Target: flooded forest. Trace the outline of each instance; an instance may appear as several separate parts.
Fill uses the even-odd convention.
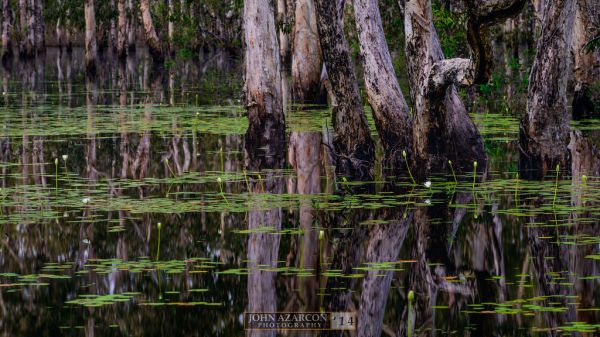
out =
[[[0,106],[0,336],[300,336],[403,337],[600,336],[600,0],[0,0]],[[267,313],[354,313],[352,330],[246,330],[245,313]]]

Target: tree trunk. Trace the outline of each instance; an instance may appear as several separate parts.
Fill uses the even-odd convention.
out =
[[[127,16],[127,47],[128,51],[135,51],[136,47],[136,22],[134,13],[136,13],[134,7],[133,0],[127,0],[126,14]]]
[[[19,0],[19,11],[21,39],[19,46],[19,50],[20,56],[27,58],[34,56],[34,42],[32,14],[32,9],[31,11],[29,0]]]
[[[472,86],[476,75],[472,60],[466,59],[455,59],[445,60],[438,37],[432,22],[431,0],[408,0],[405,6],[405,21],[406,49],[411,96],[414,106],[414,150],[418,169],[417,175],[424,179],[432,172],[445,172],[449,160],[453,161],[453,169],[460,173],[472,172],[475,161],[481,170],[485,169],[487,160],[482,139],[458,95],[455,85]]]
[[[153,21],[150,10],[149,0],[140,0],[140,8],[145,32],[146,40],[150,53],[155,63],[162,63],[164,60],[163,52],[161,43],[155,29]]]
[[[600,3],[596,0],[576,0],[576,15],[573,42],[573,48],[575,72],[575,89],[573,103],[573,117],[577,119],[586,117],[597,116],[600,114],[600,93],[593,91],[592,87],[596,82],[600,81],[600,50],[588,50],[587,43],[600,34]]]
[[[43,14],[43,4],[42,0],[34,0],[35,5],[34,8],[34,13],[35,23],[34,27],[35,45],[36,52],[45,52],[45,24]]]
[[[407,158],[410,158],[412,139],[411,135],[412,123],[409,113],[409,109],[401,90],[394,69],[383,30],[382,23],[377,0],[354,0],[354,10],[363,63],[365,84],[369,102],[372,108],[374,120],[386,155],[384,166],[390,166],[397,170],[407,170],[404,161],[403,151],[407,152]]]
[[[125,59],[127,55],[128,28],[128,18],[126,4],[126,0],[118,0],[117,7],[118,12],[117,43],[117,54],[119,59]]]
[[[279,26],[279,36],[280,56],[282,64],[289,65],[290,51],[290,35],[287,29],[291,23],[287,20],[288,16],[287,9],[288,11],[287,0],[277,0],[277,16],[276,21]]]
[[[342,25],[343,15],[343,1],[321,0],[316,0],[317,16],[317,24],[324,61],[326,66],[334,97],[332,113],[335,136],[333,141],[336,154],[336,169],[338,173],[348,176],[353,179],[367,180],[371,179],[374,159],[374,145],[359,95],[358,85],[354,71],[347,41],[345,37]]]
[[[269,1],[255,0],[244,1],[245,81],[244,87],[246,108],[248,113],[249,125],[246,135],[246,150],[253,153],[260,148],[266,148],[266,161],[274,160],[279,161],[284,156],[285,132],[285,126],[281,86],[279,48],[277,40],[273,6]]]
[[[174,45],[173,47],[174,39],[174,24],[173,17],[175,12],[174,11],[174,0],[168,0],[168,11],[169,15],[168,22],[168,40],[169,52],[172,54],[174,51]]]
[[[321,54],[317,29],[316,14],[313,0],[298,0],[296,4],[293,34],[292,77],[292,98],[294,102],[302,104],[305,103],[325,103],[325,98],[321,91],[320,82],[320,78],[322,66],[321,59]]]
[[[95,5],[94,0],[85,0],[84,14],[85,16],[85,56],[86,68],[87,72],[94,75],[96,71],[97,51],[96,24],[95,11]]]
[[[544,14],[541,35],[538,41],[536,54],[529,81],[527,108],[527,114],[521,119],[520,136],[521,155],[520,160],[520,169],[524,178],[541,179],[558,165],[565,175],[570,171],[571,161],[568,145],[570,140],[570,115],[568,114],[566,94],[570,63],[569,59],[575,13],[575,0],[556,0],[548,2]]]
[[[11,34],[11,11],[9,5],[9,0],[3,0],[2,9],[2,16],[3,20],[2,25],[2,60],[3,64],[7,62],[13,55],[13,48]]]
[[[57,43],[58,46],[61,51],[64,43],[64,30],[62,17],[58,17],[55,28]],[[64,9],[64,5],[63,0],[59,0],[58,2],[58,6],[61,11]]]

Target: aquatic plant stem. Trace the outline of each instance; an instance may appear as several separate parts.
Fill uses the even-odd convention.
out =
[[[413,317],[413,310],[414,296],[415,296],[413,291],[411,289],[408,294],[408,309],[407,330],[407,337],[412,337],[413,327],[412,323]]]
[[[560,166],[561,165],[557,164],[556,169],[555,187],[554,191],[553,204],[553,208],[555,208],[556,199],[557,197],[558,182],[559,176]]]
[[[161,233],[161,231],[162,223],[161,225],[160,221],[157,225],[158,234],[157,235],[157,249],[156,258],[157,262],[159,260],[160,252]]]
[[[216,179],[219,185],[221,195],[228,206],[229,207],[231,206],[228,201],[225,195],[222,183],[222,179],[220,177]]]
[[[517,203],[518,197],[519,180],[519,174],[517,171],[516,175],[516,179],[515,192],[515,203]]]
[[[457,178],[455,174],[455,172],[453,168],[452,161],[450,160],[448,160],[449,165],[451,169],[452,174],[455,182],[456,185],[457,183]]]
[[[58,168],[59,162],[58,158],[55,158],[55,192],[57,195],[58,191]]]
[[[224,164],[223,153],[223,149],[224,148],[220,147],[219,152],[220,156],[221,170],[223,173],[224,171]]]
[[[472,186],[473,194],[475,193],[475,187],[477,175],[477,168],[478,164],[477,161],[474,161],[473,165],[474,167],[474,171],[473,182]]]
[[[404,158],[407,169],[408,172],[410,177],[413,184],[414,185],[416,185],[415,179],[414,179],[410,169],[410,166],[407,159],[407,155],[406,151],[403,150],[402,152],[403,158]]]

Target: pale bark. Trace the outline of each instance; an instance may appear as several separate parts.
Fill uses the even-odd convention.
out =
[[[395,169],[406,170],[406,166],[404,158],[403,151],[407,153],[407,158],[411,158],[412,130],[412,122],[407,104],[398,82],[393,66],[392,61],[385,38],[379,8],[376,0],[354,0],[354,10],[364,69],[364,76],[368,99],[372,109],[375,122],[380,139],[386,154],[386,160],[383,166],[389,166]]]
[[[3,19],[2,26],[2,59],[3,63],[7,61],[13,54],[13,49],[11,33],[11,11],[9,5],[9,0],[3,0],[2,7],[2,21]]]
[[[117,7],[118,14],[117,33],[117,54],[120,59],[124,59],[127,55],[128,26],[129,26],[127,13],[126,0],[118,0]]]
[[[374,158],[374,145],[359,95],[358,85],[352,64],[348,43],[345,37],[342,25],[343,11],[343,1],[316,0],[317,16],[317,24],[323,56],[334,98],[332,113],[333,125],[335,134],[333,143],[336,156],[336,171],[353,179],[370,179],[372,175],[372,170]]]
[[[140,0],[140,6],[141,14],[145,32],[146,41],[151,55],[155,63],[162,63],[164,60],[162,45],[160,40],[156,32],[150,10],[149,0]]]
[[[320,78],[322,66],[321,57],[317,27],[315,7],[313,0],[298,0],[296,3],[293,34],[292,77],[292,99],[298,103],[322,103],[325,97],[323,97],[320,85]]]
[[[570,140],[570,116],[567,110],[567,82],[570,72],[570,51],[575,11],[575,0],[555,0],[547,3],[541,33],[537,46],[538,51],[536,55],[529,80],[527,107],[527,114],[522,118],[520,130],[520,144],[521,150],[520,167],[523,177],[530,178],[542,178],[559,164],[562,173],[569,174],[571,161],[568,145]]]
[[[96,71],[97,52],[96,21],[95,14],[95,5],[94,0],[85,0],[84,14],[85,16],[85,56],[86,68],[88,72],[93,73]]]
[[[172,53],[174,52],[174,45],[173,47],[174,39],[174,23],[173,19],[174,13],[174,1],[176,0],[168,0],[168,11],[169,15],[168,22],[168,38],[169,52]]]
[[[576,0],[576,15],[573,42],[574,65],[575,81],[575,89],[573,103],[573,117],[576,118],[588,117],[600,114],[598,106],[600,106],[600,93],[592,91],[592,86],[600,80],[600,50],[589,50],[586,45],[594,38],[600,35],[600,3],[596,0]]]
[[[246,148],[250,153],[259,148],[266,148],[267,161],[276,160],[283,157],[285,138],[283,105],[281,87],[280,62],[275,23],[273,6],[269,1],[253,0],[244,1],[244,21],[245,61],[245,82],[244,87],[246,108],[248,113],[249,125],[246,135]]]
[[[290,64],[286,63],[290,56],[290,39],[289,32],[286,32],[286,28],[289,23],[287,19],[287,11],[288,9],[286,0],[277,0],[277,23],[281,26],[279,30],[279,35],[280,57],[283,64]]]
[[[434,171],[445,171],[448,160],[452,160],[454,169],[459,172],[469,172],[473,170],[473,162],[478,161],[478,168],[485,169],[487,160],[482,139],[474,124],[468,115],[464,105],[457,94],[456,84],[469,85],[473,83],[476,76],[472,60],[445,60],[432,20],[431,0],[409,0],[405,6],[405,24],[406,48],[411,95],[414,106],[414,148],[419,177],[425,177]]]

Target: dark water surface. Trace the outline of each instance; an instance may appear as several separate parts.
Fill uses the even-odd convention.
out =
[[[431,187],[387,179],[379,172],[365,190],[335,176],[326,144],[331,137],[329,111],[289,109],[286,116],[289,136],[285,166],[261,171],[244,171],[258,154],[245,151],[246,116],[239,100],[242,80],[240,63],[224,53],[207,54],[198,60],[175,63],[159,72],[142,55],[122,65],[106,58],[96,79],[86,78],[81,50],[70,57],[52,49],[41,59],[3,70],[0,124],[1,213],[0,218],[0,336],[243,336],[243,311],[273,305],[279,311],[317,311],[325,307],[346,307],[357,311],[362,329],[383,325],[384,335],[405,335],[407,323],[407,292],[415,291],[415,336],[506,336],[593,335],[600,330],[598,267],[600,260],[600,182],[592,176],[556,181],[552,176],[543,182],[520,181],[516,174],[518,155],[518,112],[509,110],[505,96],[473,116],[485,139],[490,161],[486,180],[474,182],[473,175],[454,178],[451,172],[430,178]],[[577,126],[592,135],[600,124],[593,120]]]

